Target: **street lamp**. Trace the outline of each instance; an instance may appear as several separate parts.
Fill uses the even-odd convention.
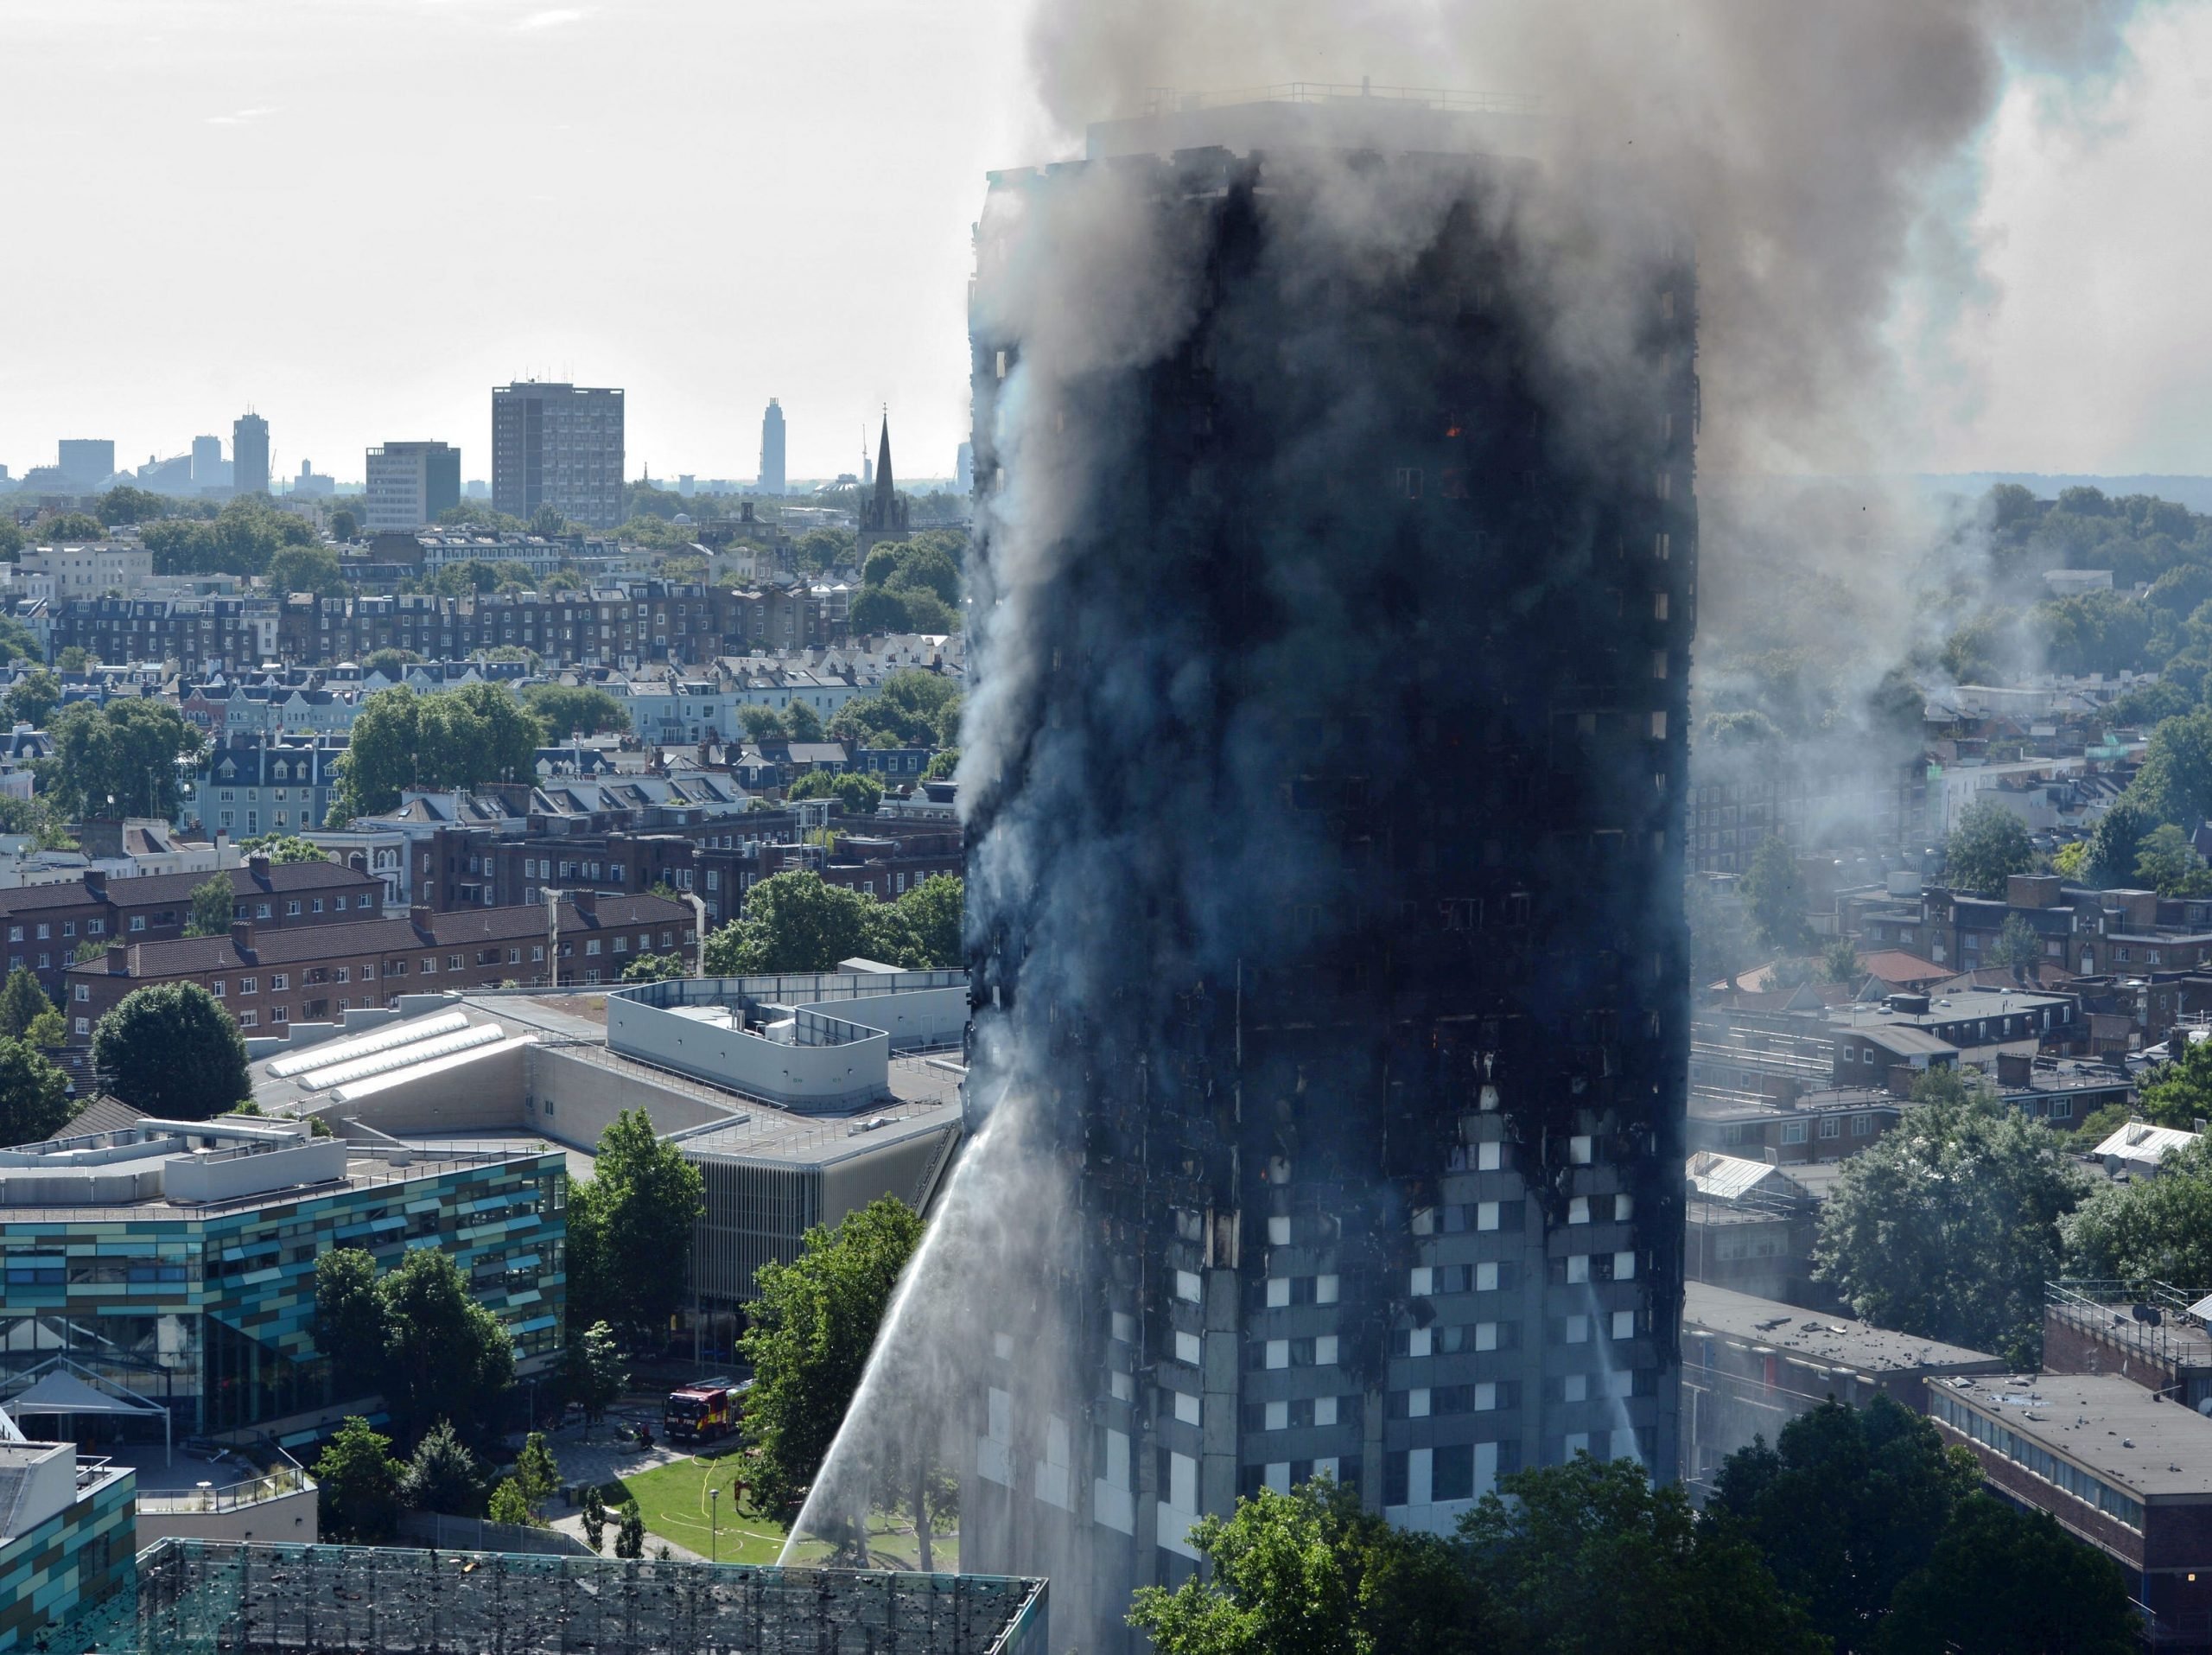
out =
[[[718,1514],[719,1488],[710,1486],[709,1491],[710,1501],[710,1562],[718,1562]]]

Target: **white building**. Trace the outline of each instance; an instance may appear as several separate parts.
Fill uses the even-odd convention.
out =
[[[391,442],[367,450],[364,528],[372,532],[413,531],[435,522],[439,515],[460,503],[460,451],[442,442]]]
[[[26,582],[27,595],[55,600],[99,596],[112,591],[131,596],[152,576],[150,551],[134,541],[105,541],[83,544],[26,547],[16,565],[16,576]],[[52,584],[43,589],[30,583],[41,576]]]

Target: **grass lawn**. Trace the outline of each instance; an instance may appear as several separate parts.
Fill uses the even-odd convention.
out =
[[[745,1462],[734,1449],[725,1449],[653,1468],[607,1486],[601,1495],[612,1510],[626,1499],[636,1499],[649,1532],[723,1562],[771,1565],[779,1560],[788,1533],[784,1525],[753,1509],[732,1487]],[[880,1514],[871,1526],[871,1549],[884,1565],[918,1567],[918,1549],[911,1525]],[[957,1569],[957,1535],[938,1535],[932,1539],[932,1568],[943,1571]],[[829,1556],[828,1545],[810,1541],[802,1544],[797,1561],[817,1563]],[[719,1504],[719,1522],[710,1529],[709,1504]],[[709,1502],[709,1488],[721,1489],[719,1502]]]

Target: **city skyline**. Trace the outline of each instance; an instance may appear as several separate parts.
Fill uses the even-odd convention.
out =
[[[108,0],[95,5],[18,4],[0,22],[0,46],[28,71],[0,136],[72,157],[27,183],[27,211],[63,213],[90,178],[127,177],[150,145],[171,155],[193,186],[139,194],[137,232],[181,255],[85,271],[66,261],[27,260],[10,283],[15,321],[0,372],[0,461],[15,474],[52,461],[60,436],[111,436],[128,461],[178,454],[250,405],[271,422],[274,477],[310,457],[334,475],[391,432],[429,435],[488,456],[485,387],[535,376],[626,388],[632,409],[628,474],[750,479],[758,457],[758,411],[778,395],[790,419],[790,475],[829,478],[852,468],[855,424],[887,400],[917,476],[947,475],[967,426],[963,309],[976,178],[988,169],[1080,148],[1035,111],[1022,0],[930,13],[872,0],[831,9],[540,7],[524,0],[359,0],[335,9],[268,10],[218,0],[179,9]],[[2187,67],[2212,48],[2212,9],[2177,6],[2140,12],[2110,73],[2072,86],[2023,73],[1940,195],[1951,263],[1931,253],[1889,330],[1913,360],[1886,469],[2204,473],[2212,326],[2160,272],[2193,267],[2210,230],[2165,209],[2212,129]],[[405,236],[347,231],[357,181],[401,159],[436,164],[456,185],[429,194]],[[1237,80],[1438,78],[1380,41],[1358,61],[1278,41]],[[553,235],[563,250],[489,302],[474,260],[427,258],[429,245],[529,244]],[[664,65],[683,60],[756,66],[743,99],[665,99]],[[487,188],[518,125],[558,162],[513,188]],[[381,122],[368,112],[404,73],[406,105],[441,112],[437,123]],[[733,162],[789,185],[732,194],[721,182]],[[829,55],[842,64],[835,77],[766,73]],[[105,66],[97,84],[60,69],[91,51]],[[2100,235],[2078,234],[2080,201],[2100,201]],[[1501,84],[1541,83],[1540,67],[1503,67]],[[253,249],[253,283],[239,284],[238,248]],[[880,48],[855,57],[842,48],[859,29]]]

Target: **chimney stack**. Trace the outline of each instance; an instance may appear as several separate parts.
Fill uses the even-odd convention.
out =
[[[251,958],[255,952],[255,933],[253,922],[249,919],[234,919],[230,927],[230,937],[235,949],[243,956]]]
[[[247,866],[254,881],[265,888],[269,885],[270,863],[269,856],[265,853],[255,853],[249,857]]]
[[[108,944],[105,950],[105,969],[109,975],[127,975],[129,971],[129,948],[124,942],[114,941]]]

